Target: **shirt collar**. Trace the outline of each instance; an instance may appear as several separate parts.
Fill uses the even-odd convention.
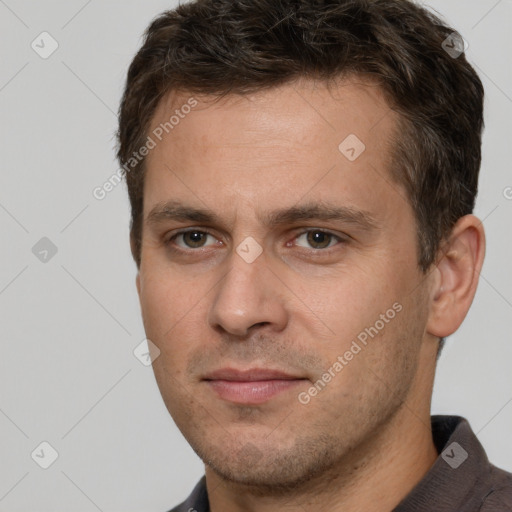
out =
[[[432,416],[431,420],[433,437],[439,456],[431,468],[422,479],[392,512],[430,512],[434,510],[438,512],[451,512],[462,509],[463,504],[470,501],[469,495],[475,492],[477,485],[483,474],[489,472],[490,464],[485,452],[466,419],[458,416]]]

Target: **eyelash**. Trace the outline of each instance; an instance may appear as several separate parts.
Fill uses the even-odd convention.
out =
[[[173,241],[177,239],[180,236],[192,232],[202,233],[208,236],[209,235],[215,238],[214,234],[207,230],[191,228],[189,229],[180,231],[167,238],[164,245],[171,247]],[[317,233],[318,232],[329,236],[338,241],[338,243],[346,243],[347,239],[328,231],[318,228],[312,228],[300,232],[294,236],[294,240],[302,236],[311,232]],[[178,246],[178,248],[171,248],[176,251],[187,252],[197,252],[201,249],[205,249],[206,247],[191,248],[185,249]],[[312,248],[309,250],[316,252],[326,252],[333,247],[333,245],[326,246],[328,247],[317,249]]]

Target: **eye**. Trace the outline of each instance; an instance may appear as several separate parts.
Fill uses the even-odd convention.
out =
[[[314,249],[325,249],[330,247],[336,244],[336,242],[341,242],[343,241],[340,237],[328,232],[317,229],[312,229],[314,230],[309,230],[299,235],[295,239],[296,241],[305,240],[305,243]],[[296,244],[302,247],[308,247],[307,245],[299,243]]]
[[[195,249],[205,247],[208,237],[214,241],[214,243],[217,241],[214,236],[207,232],[196,229],[190,229],[192,230],[182,231],[177,233],[170,237],[166,244],[170,245],[174,242],[178,247],[185,249]]]

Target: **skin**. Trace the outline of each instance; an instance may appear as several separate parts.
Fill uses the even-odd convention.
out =
[[[379,87],[362,79],[346,78],[329,90],[324,84],[303,80],[245,96],[228,96],[218,101],[194,95],[199,104],[147,155],[141,264],[136,280],[146,334],[161,352],[152,364],[164,402],[183,435],[205,463],[210,508],[214,512],[314,511],[326,509],[347,512],[392,510],[424,476],[437,457],[430,426],[430,407],[438,340],[456,331],[471,305],[484,255],[484,229],[472,214],[459,219],[433,267],[426,274],[418,267],[417,232],[414,214],[401,185],[392,180],[388,167],[397,114],[389,108]],[[236,404],[220,398],[204,379],[207,373],[223,367],[280,369],[301,379],[291,388],[258,405]],[[313,203],[348,208],[372,216],[372,228],[343,219],[327,220],[311,216],[271,226],[264,221],[269,212]],[[350,348],[357,335],[377,322],[395,303],[402,308],[306,405],[298,400]],[[169,200],[216,214],[216,220],[205,222],[168,218],[148,223],[149,212]],[[159,103],[150,131],[162,123],[192,95],[170,93]],[[355,161],[349,161],[337,147],[350,134],[355,134],[367,147]],[[235,250],[252,236],[263,252],[250,264]],[[184,235],[172,237],[184,229],[209,232],[204,238]],[[332,234],[312,236],[319,228]]]

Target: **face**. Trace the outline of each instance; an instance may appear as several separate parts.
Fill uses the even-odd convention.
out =
[[[329,90],[322,84],[304,81],[241,97],[228,96],[219,101],[188,95],[169,95],[160,103],[149,131],[156,144],[148,156],[145,182],[142,257],[137,283],[146,335],[161,351],[153,364],[156,379],[168,410],[186,439],[212,472],[232,481],[259,486],[293,485],[336,466],[357,449],[363,450],[378,431],[395,418],[421,378],[419,361],[428,313],[428,284],[418,266],[417,233],[413,212],[400,185],[391,179],[389,169],[391,141],[397,120],[377,85],[347,79]],[[161,128],[176,113],[171,127]]]

